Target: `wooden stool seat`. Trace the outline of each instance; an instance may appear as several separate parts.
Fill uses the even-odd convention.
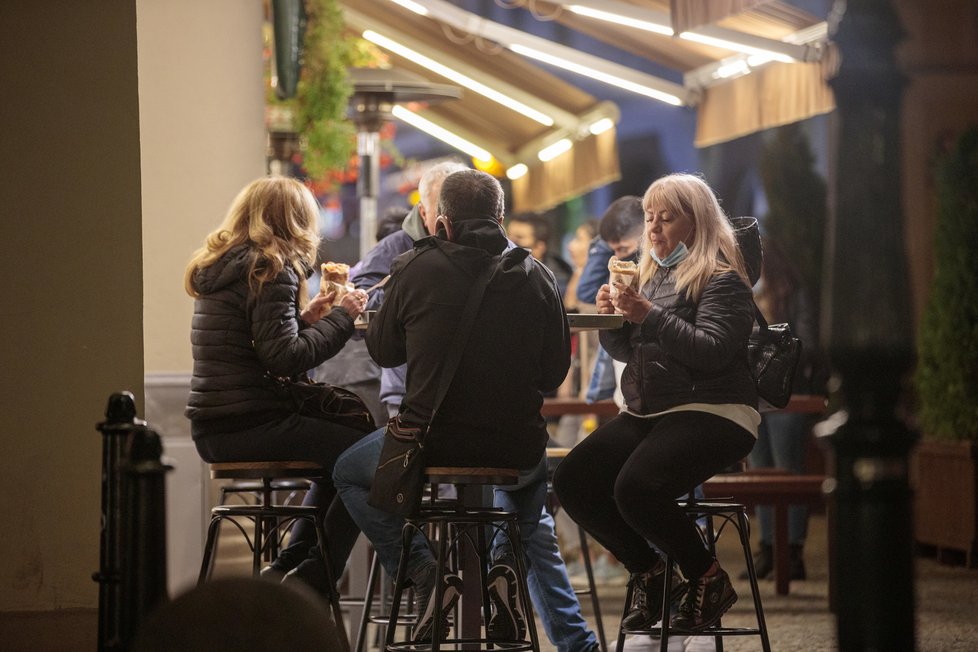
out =
[[[424,471],[428,482],[432,484],[479,485],[509,485],[518,483],[519,471],[515,469],[484,467],[426,467]]]
[[[238,481],[258,480],[261,484],[253,493],[257,496],[258,504],[234,505],[219,505],[212,508],[198,583],[204,583],[211,574],[222,522],[229,520],[247,539],[252,552],[252,574],[258,576],[263,554],[268,553],[272,561],[277,554],[281,538],[297,519],[305,519],[312,523],[324,563],[331,594],[327,596],[336,625],[342,652],[349,651],[349,645],[335,582],[331,575],[331,561],[321,511],[318,507],[275,503],[274,498],[275,486],[285,480],[319,478],[328,475],[327,469],[315,462],[291,460],[287,461],[263,461],[211,463],[210,468],[211,478]],[[252,523],[251,534],[237,519],[246,519]]]
[[[263,461],[259,462],[234,462],[214,463],[210,464],[211,477],[215,479],[266,479],[270,481],[274,479],[323,477],[327,474],[326,469],[317,463],[305,461]]]

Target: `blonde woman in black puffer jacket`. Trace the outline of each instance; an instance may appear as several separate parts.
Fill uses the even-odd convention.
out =
[[[747,346],[755,317],[747,269],[759,270],[759,260],[745,261],[734,230],[708,185],[698,176],[675,173],[652,183],[641,201],[645,215],[639,290],[620,284],[602,287],[597,296],[598,313],[621,312],[626,320],[621,329],[600,332],[601,345],[616,360],[627,363],[621,381],[626,406],[620,415],[603,425],[572,450],[557,469],[554,486],[567,513],[619,559],[630,573],[633,598],[622,624],[626,629],[645,629],[658,623],[662,612],[665,566],[659,550],[675,558],[689,584],[676,582],[669,590],[674,599],[686,594],[672,624],[679,630],[701,630],[716,622],[737,598],[729,579],[703,543],[694,522],[687,518],[676,499],[748,454],[755,443],[759,421],[756,390],[748,369]]]
[[[303,459],[318,462],[331,471],[337,457],[365,433],[324,419],[299,414],[295,404],[273,379],[303,374],[336,354],[354,333],[354,320],[362,312],[367,296],[361,290],[349,292],[333,306],[334,295],[320,295],[309,301],[306,283],[319,251],[318,204],[308,189],[293,179],[269,176],[250,183],[236,196],[221,226],[207,237],[204,246],[195,253],[185,273],[185,290],[196,299],[191,333],[194,367],[186,415],[192,420],[192,437],[203,460],[213,462]],[[294,526],[289,545],[264,573],[273,576],[289,573],[325,593],[330,591],[312,527],[303,519]],[[326,509],[326,523],[333,559],[333,576],[338,578],[359,532],[338,497],[328,476],[314,482],[303,503]]]

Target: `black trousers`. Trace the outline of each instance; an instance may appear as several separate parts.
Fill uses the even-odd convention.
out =
[[[750,452],[755,440],[751,433],[728,419],[704,412],[682,411],[648,419],[622,414],[598,428],[574,448],[555,470],[554,488],[566,512],[633,573],[645,572],[655,565],[659,555],[649,544],[672,556],[688,579],[698,578],[708,570],[713,560],[698,533],[695,522],[687,517],[676,500],[716,473],[742,459]]]
[[[326,477],[315,480],[302,504],[316,506],[324,518],[324,528],[329,538],[334,578],[339,578],[359,534],[359,529],[351,518],[333,486],[331,474],[337,458],[347,448],[364,437],[365,433],[320,419],[293,414],[281,420],[258,425],[246,431],[207,436],[195,440],[196,448],[205,462],[305,460],[321,463],[327,471]],[[276,565],[283,571],[289,570],[305,560],[315,545],[316,535],[312,525],[302,518],[294,526],[288,547],[281,551]]]

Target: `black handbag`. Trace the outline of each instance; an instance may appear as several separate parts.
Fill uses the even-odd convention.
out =
[[[769,325],[755,304],[755,315],[758,325],[751,334],[748,343],[748,361],[751,375],[755,382],[759,398],[771,407],[780,409],[787,405],[791,397],[794,378],[802,350],[802,343],[798,338],[793,336],[789,325],[785,323]],[[761,404],[762,411],[768,406]]]
[[[428,424],[410,424],[399,415],[389,419],[384,435],[384,442],[367,501],[373,507],[407,518],[414,516],[419,510],[424,487],[425,449],[425,437],[438,412],[455,372],[494,266],[491,262],[485,268],[475,282],[461,317],[455,338],[443,362],[439,384],[434,398],[432,412]]]
[[[314,381],[304,374],[291,378],[269,377],[280,389],[290,397],[298,413],[303,416],[319,418],[363,432],[373,432],[377,427],[367,405],[356,393],[342,387]]]

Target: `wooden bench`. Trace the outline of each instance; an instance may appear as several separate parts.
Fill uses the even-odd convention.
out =
[[[592,403],[576,398],[545,398],[541,411],[543,417],[555,417],[567,415],[595,414],[599,416],[617,416],[620,411],[617,405],[611,400],[603,400]]]
[[[790,548],[788,538],[787,508],[792,505],[803,505],[818,509],[826,505],[823,485],[826,479],[825,475],[798,475],[775,469],[716,475],[705,482],[702,488],[707,499],[730,498],[751,508],[759,506],[771,506],[774,513],[774,539],[773,544],[775,585],[778,595],[787,595],[789,591]],[[829,529],[829,569],[833,562],[832,533]],[[829,573],[830,596],[832,587],[832,579]]]

